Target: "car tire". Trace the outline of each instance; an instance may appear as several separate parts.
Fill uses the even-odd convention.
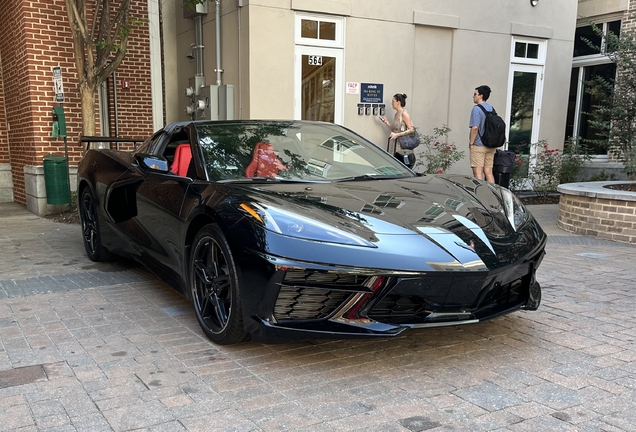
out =
[[[189,263],[189,276],[192,299],[197,319],[202,329],[208,338],[218,344],[232,344],[239,343],[247,339],[248,335],[244,330],[241,302],[239,292],[239,280],[238,269],[224,235],[216,225],[211,224],[202,228],[196,236],[192,246],[192,251]]]
[[[96,201],[91,190],[87,187],[82,190],[79,197],[78,208],[81,222],[83,243],[90,260],[96,262],[112,260],[112,255],[103,245],[101,241],[101,235],[99,227],[99,219],[97,209]]]

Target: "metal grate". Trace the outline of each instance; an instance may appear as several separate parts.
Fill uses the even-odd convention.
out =
[[[355,274],[345,273],[321,272],[296,270],[298,271],[287,271],[283,283],[288,285],[297,284],[327,285],[346,286],[361,285],[368,277]]]
[[[342,291],[338,291],[298,286],[282,285],[279,294],[274,311],[274,316],[278,321],[291,320],[296,320],[319,319],[327,317],[339,306],[352,295],[350,292]]]

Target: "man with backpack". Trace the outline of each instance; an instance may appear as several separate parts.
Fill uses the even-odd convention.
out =
[[[483,181],[485,175],[485,180],[492,183],[495,182],[493,174],[493,162],[497,147],[501,147],[505,141],[505,124],[490,104],[486,103],[490,95],[491,91],[490,87],[486,85],[481,85],[475,89],[473,97],[474,106],[471,112],[469,125],[470,129],[469,142],[470,162],[474,177]]]

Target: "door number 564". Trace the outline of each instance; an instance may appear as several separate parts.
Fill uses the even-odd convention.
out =
[[[310,55],[308,57],[308,64],[311,65],[318,66],[322,66],[322,56]]]

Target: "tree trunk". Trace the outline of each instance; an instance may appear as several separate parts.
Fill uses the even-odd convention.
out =
[[[96,134],[95,111],[95,90],[87,85],[80,85],[82,113],[82,136],[93,136]],[[87,151],[87,144],[84,142],[84,151]]]

